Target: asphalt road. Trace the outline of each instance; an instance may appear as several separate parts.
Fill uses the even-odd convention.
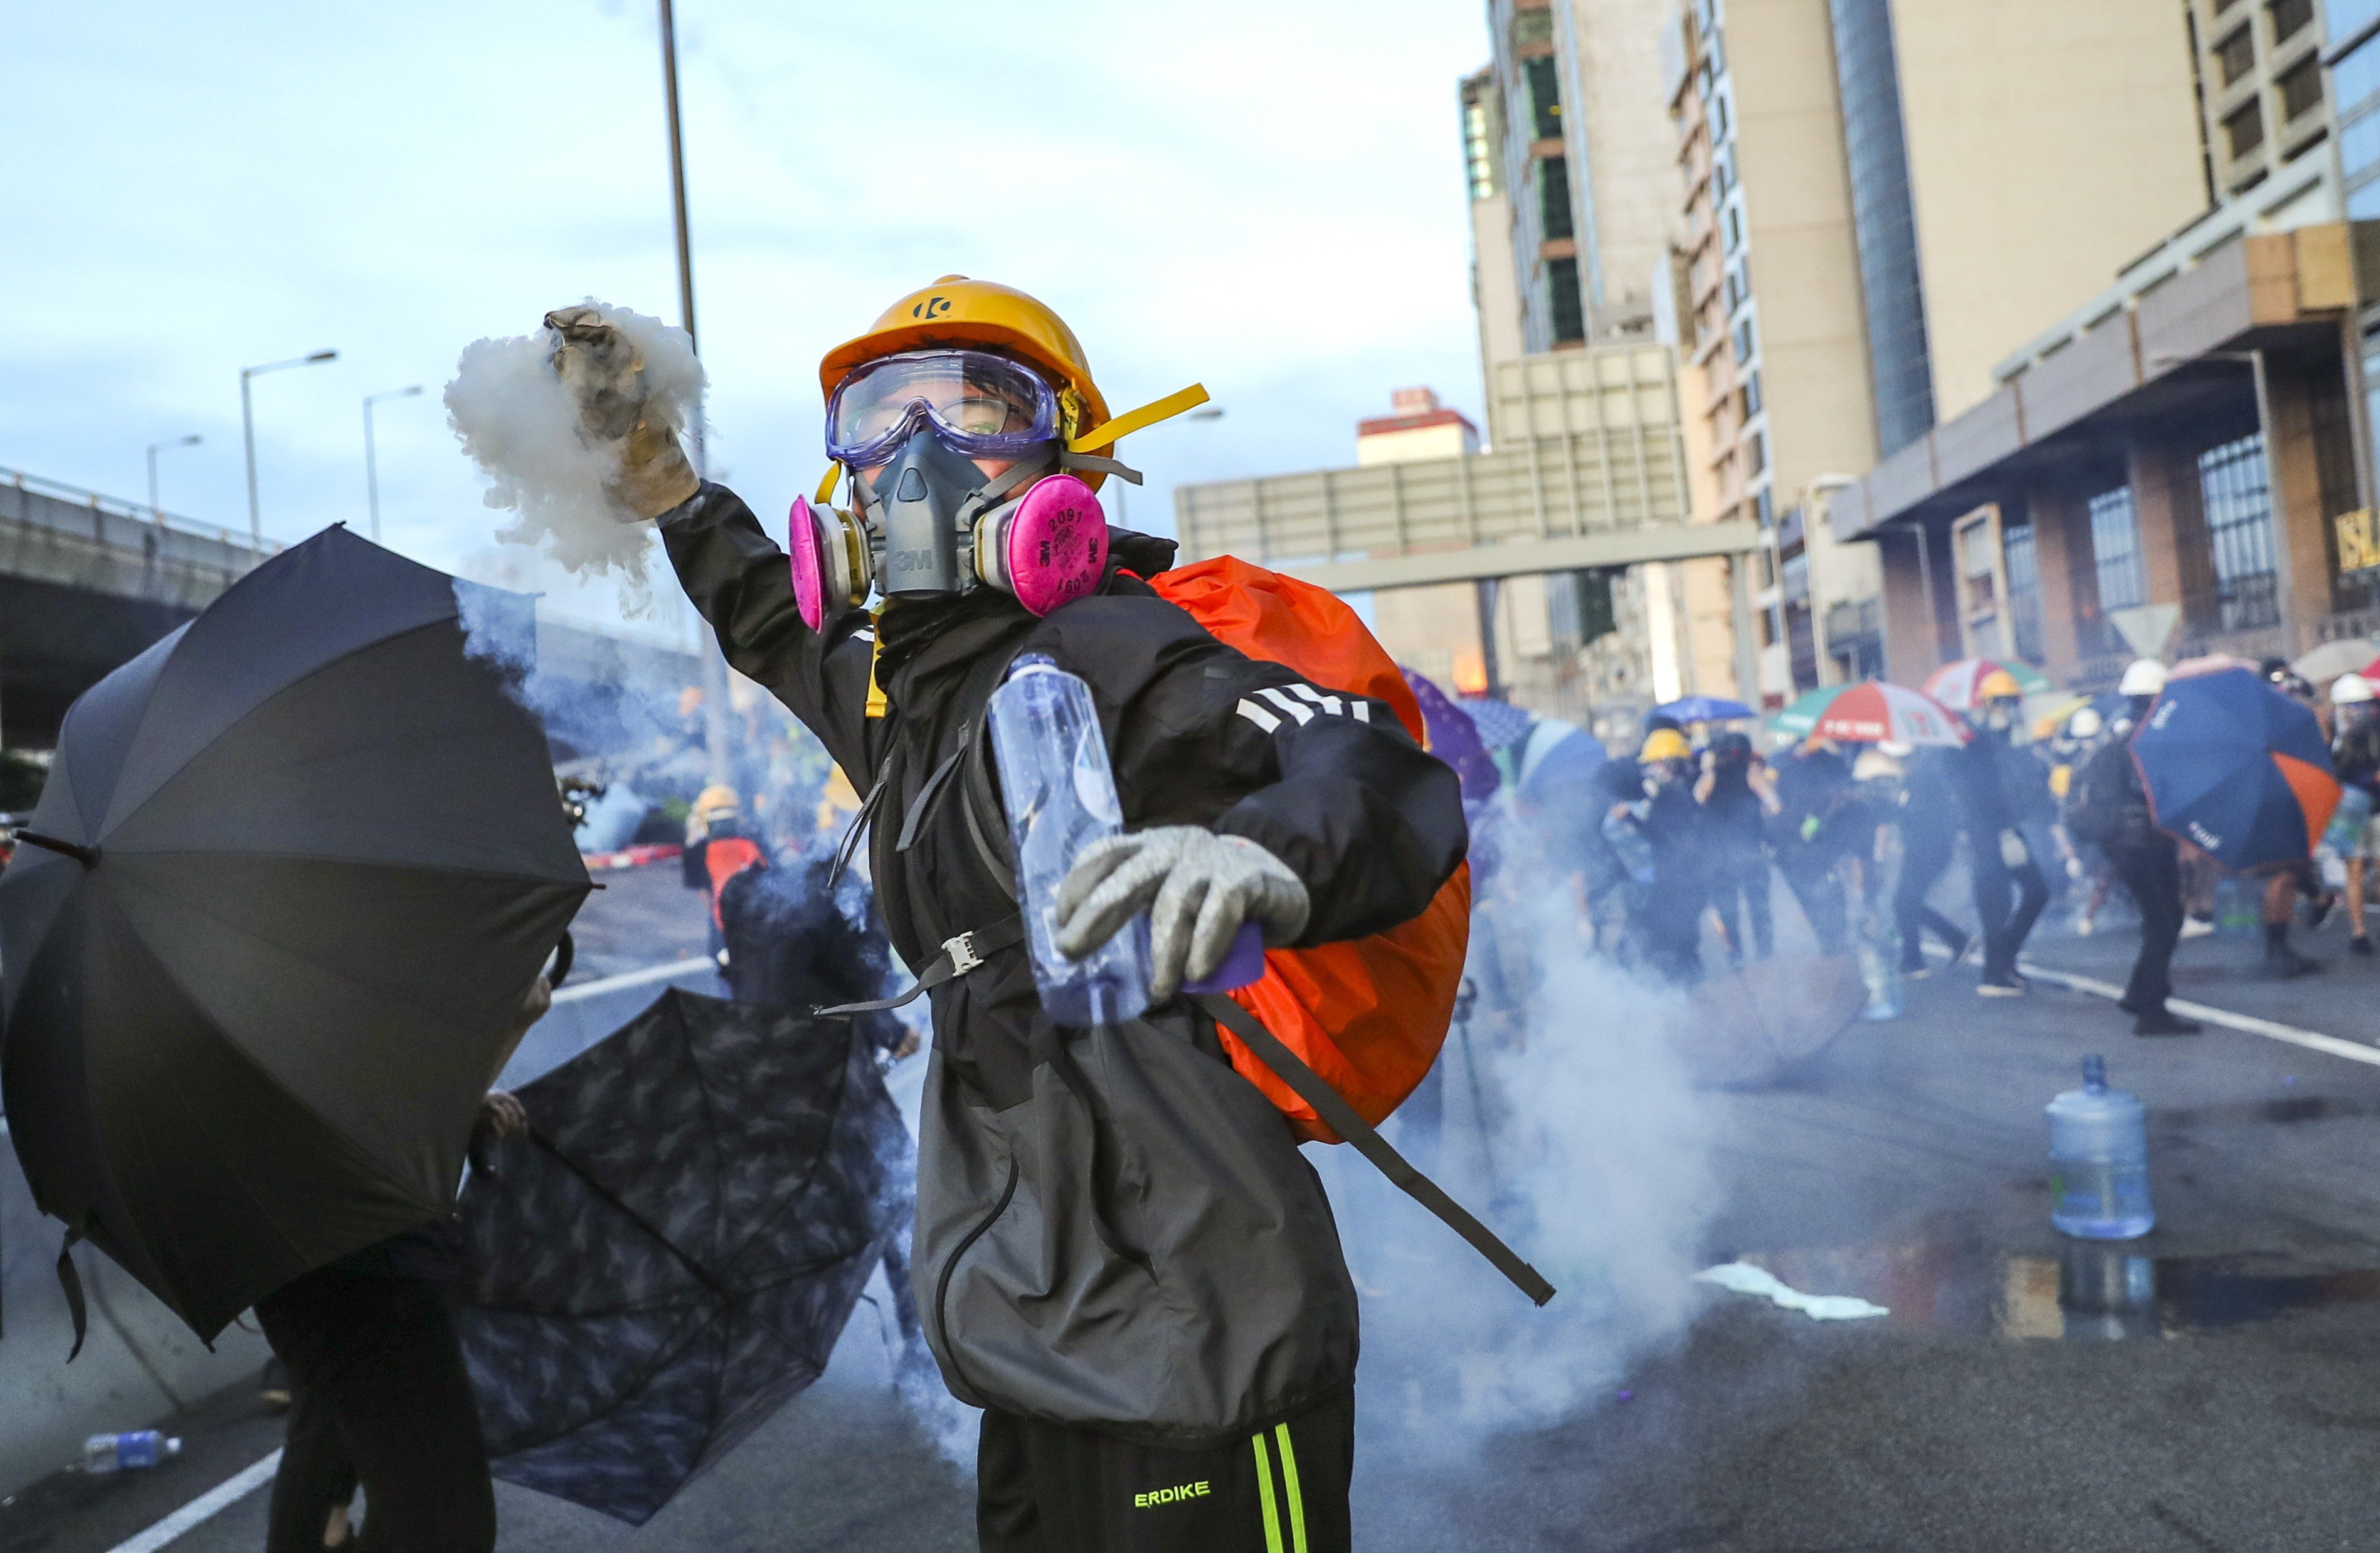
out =
[[[1903,1018],[1855,1026],[1778,1087],[1694,1098],[1705,1180],[1688,1225],[1693,1263],[1749,1259],[1806,1292],[1860,1295],[1891,1311],[1880,1319],[1828,1323],[1699,1284],[1678,1290],[1675,1321],[1597,1316],[1597,1279],[1624,1268],[1588,1268],[1564,1328],[1515,1299],[1444,1302],[1445,1232],[1388,1204],[1358,1161],[1328,1160],[1367,1309],[1356,1510],[1360,1547],[1376,1550],[1561,1548],[1613,1553],[1815,1553],[1821,1549],[2312,1549],[2380,1547],[2369,1484],[2380,1464],[2380,1190],[2373,1172],[2380,1067],[2216,1027],[2195,1038],[2140,1040],[2107,1001],[2040,984],[2023,1000],[1980,1000],[1965,967],[1912,983]],[[827,1375],[638,1532],[511,1487],[498,1488],[504,1548],[929,1549],[971,1547],[968,1476],[892,1393],[876,1310],[863,1304]],[[2157,1230],[2108,1256],[2083,1256],[2050,1229],[2042,1107],[2095,1050],[2150,1107]],[[0,1553],[99,1553],[271,1450],[275,1425],[237,1395],[187,1422],[191,1453],[165,1470],[116,1482],[55,1479],[0,1511]],[[2369,1043],[2380,969],[2346,957],[2337,930],[2306,941],[2329,972],[2280,985],[2252,978],[2253,947],[2198,939],[2182,949],[2182,996]],[[2057,940],[2045,933],[2035,961],[2120,981],[2130,934]],[[261,1492],[169,1544],[189,1553],[261,1546]],[[1484,1202],[1469,1110],[1451,1098],[1444,1163],[1449,1183]],[[1482,1420],[1476,1401],[1519,1381],[1549,1382],[1550,1413]],[[1514,1374],[1448,1373],[1448,1353],[1498,1345]],[[1614,1176],[1650,1199],[1662,1175],[1626,1160]],[[1579,1006],[1576,1038],[1608,1038],[1608,1009]],[[1580,1196],[1582,1219],[1630,1207]]]

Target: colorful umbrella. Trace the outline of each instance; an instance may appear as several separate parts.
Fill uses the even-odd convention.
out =
[[[1979,705],[1977,691],[1982,683],[1993,673],[2006,672],[2016,681],[2022,695],[2030,696],[2055,691],[2056,687],[2043,673],[2020,661],[1971,657],[1954,661],[1936,671],[1922,686],[1923,692],[1949,709],[1962,712],[1973,710]]]
[[[1502,780],[1471,716],[1427,677],[1402,665],[1400,671],[1415,694],[1424,719],[1427,748],[1456,771],[1466,808],[1485,803],[1499,788]]]
[[[1925,694],[1881,681],[1872,680],[1851,686],[1826,687],[1806,694],[1771,719],[1768,726],[1786,734],[1862,743],[1891,742],[1948,747],[1962,746],[1968,737],[1957,717]]]
[[[2156,825],[2237,871],[2308,858],[2341,795],[2319,722],[2312,711],[2277,690],[2252,671],[2235,667],[2170,679],[2131,742]]]
[[[1682,723],[1748,719],[1755,715],[1750,707],[1739,701],[1703,695],[1693,695],[1654,708],[1656,712],[1674,719]]]

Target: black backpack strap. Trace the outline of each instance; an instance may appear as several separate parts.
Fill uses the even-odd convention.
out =
[[[874,782],[839,844],[826,880],[828,890],[833,888],[854,856],[862,839],[871,825],[876,811],[889,789],[893,758],[889,751]]]
[[[1386,1142],[1344,1098],[1242,1006],[1220,994],[1196,994],[1191,1001],[1239,1038],[1330,1126],[1402,1190],[1456,1231],[1536,1304],[1542,1307],[1557,1292],[1538,1272]]]
[[[924,992],[970,972],[986,963],[990,955],[1022,944],[1026,935],[1023,916],[1015,913],[986,928],[964,932],[945,940],[941,953],[920,972],[915,986],[892,998],[812,1008],[814,1017],[842,1017],[890,1010],[905,1006]]]
[[[987,718],[977,724],[966,743],[962,794],[967,831],[981,862],[1011,899],[1019,898],[1019,881],[1012,861],[1008,823],[995,783],[993,756],[990,746],[990,731]]]
[[[80,1231],[69,1228],[67,1231],[56,1263],[56,1274],[69,1309],[74,1339],[67,1362],[71,1363],[79,1355],[87,1334],[87,1309],[84,1291],[79,1269],[72,1256],[73,1247],[83,1238]]]

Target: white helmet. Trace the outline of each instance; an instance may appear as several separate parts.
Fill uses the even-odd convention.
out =
[[[2333,704],[2340,706],[2373,702],[2375,698],[2375,690],[2371,682],[2359,673],[2350,673],[2338,677],[2330,687],[2329,696]]]
[[[2080,740],[2096,738],[2103,732],[2104,721],[2095,710],[2087,706],[2075,711],[2069,721],[2067,731],[2070,737]]]
[[[2168,673],[2165,665],[2157,660],[2143,658],[2134,661],[2125,671],[2118,688],[2119,694],[2126,696],[2154,696],[2161,692],[2167,683]]]

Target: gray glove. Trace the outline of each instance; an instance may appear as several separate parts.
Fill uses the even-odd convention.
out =
[[[1306,888],[1286,864],[1255,842],[1194,826],[1166,826],[1111,838],[1086,847],[1061,886],[1057,902],[1057,948],[1071,958],[1083,958],[1115,936],[1144,906],[1152,913],[1152,997],[1160,1002],[1172,997],[1184,981],[1208,977],[1219,968],[1244,920],[1261,924],[1269,943],[1288,942],[1302,934],[1311,909]]]
[[[2011,869],[2023,867],[2030,855],[2026,843],[2019,833],[2012,830],[2001,831],[1998,840],[1998,849],[2003,865]]]
[[[550,311],[543,322],[556,338],[552,358],[555,370],[578,406],[580,437],[592,447],[613,446],[619,462],[619,477],[608,483],[620,501],[641,518],[655,518],[694,496],[699,484],[674,432],[647,418],[646,362],[640,350],[592,307],[576,306]]]

